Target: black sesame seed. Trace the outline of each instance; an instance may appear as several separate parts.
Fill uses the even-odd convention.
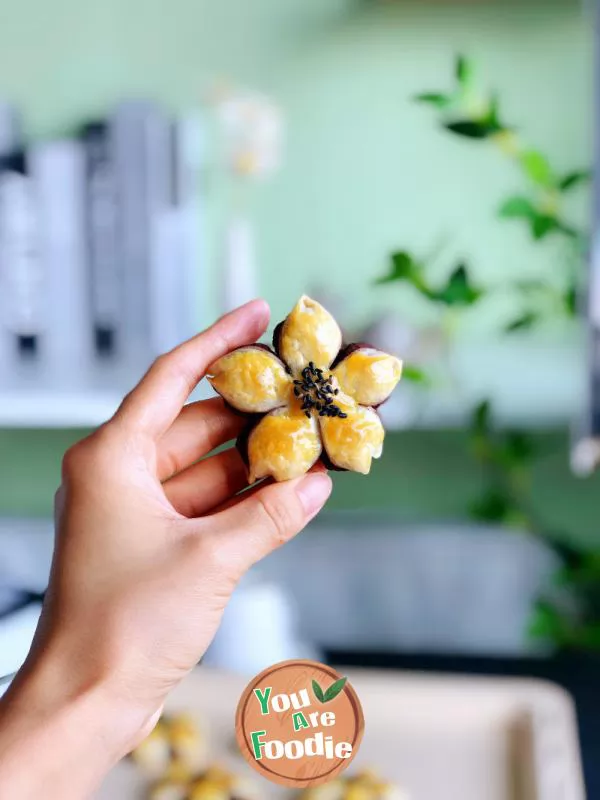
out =
[[[343,419],[347,418],[348,415],[345,413],[340,411],[338,416]]]
[[[296,397],[299,397],[300,393],[300,391],[298,387],[294,387],[294,393]]]
[[[333,393],[336,395],[338,395],[339,391],[340,390],[336,388],[336,389],[333,390]]]
[[[306,411],[304,412],[306,417],[309,418],[311,417],[310,411]]]

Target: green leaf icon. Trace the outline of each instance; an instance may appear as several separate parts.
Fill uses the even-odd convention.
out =
[[[312,688],[316,698],[322,703],[326,702],[325,701],[325,697],[323,691],[317,681],[313,679],[312,682]]]
[[[324,702],[328,702],[332,700],[340,694],[344,687],[347,681],[347,677],[342,677],[333,683],[326,691],[324,697]]]

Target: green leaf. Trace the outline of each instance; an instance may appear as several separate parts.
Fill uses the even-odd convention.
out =
[[[600,650],[600,621],[592,621],[582,625],[576,630],[574,638],[575,641],[580,648],[592,651],[596,651]]]
[[[430,377],[421,369],[414,365],[404,363],[402,369],[402,379],[409,382],[424,385],[430,385]]]
[[[325,697],[323,691],[317,681],[313,679],[312,682],[312,688],[316,698],[322,703],[326,702],[325,701]]]
[[[498,132],[506,128],[500,123],[499,112],[499,99],[497,93],[492,93],[490,97],[488,110],[485,119],[489,128]]]
[[[558,183],[558,187],[561,191],[566,192],[582,183],[590,181],[593,175],[592,170],[581,170],[579,171],[574,171],[565,175]]]
[[[534,326],[539,320],[539,316],[536,312],[528,311],[505,326],[505,331],[508,333],[527,330]]]
[[[430,92],[427,92],[416,95],[413,99],[417,102],[430,105],[442,109],[450,105],[452,101],[452,97],[446,94]]]
[[[444,128],[457,135],[472,139],[484,139],[493,133],[498,132],[485,121],[471,120],[459,120],[457,121],[444,124]]]
[[[412,281],[415,275],[420,271],[421,267],[407,251],[399,251],[392,254],[390,258],[391,262],[389,274],[377,279],[376,283],[380,284],[397,281],[406,280]]]
[[[500,207],[498,211],[499,216],[505,218],[530,218],[538,214],[536,209],[528,198],[521,196],[512,196],[505,201]]]
[[[577,240],[582,238],[580,233],[574,228],[568,224],[563,221],[556,219],[555,222],[555,230],[561,233],[570,238]]]
[[[444,288],[433,293],[433,298],[449,306],[469,306],[475,303],[481,297],[482,293],[479,289],[475,288],[470,282],[466,267],[460,264],[451,275],[448,282]]]
[[[546,237],[550,233],[562,229],[556,218],[552,216],[544,214],[537,214],[530,219],[531,232],[534,239],[538,241]]]
[[[405,251],[398,251],[390,256],[391,266],[388,274],[376,280],[376,284],[384,284],[399,281],[404,281],[410,284],[422,294],[432,300],[432,293],[427,284],[423,275],[424,265],[415,259]]]
[[[459,54],[456,58],[455,65],[455,76],[459,84],[463,87],[467,86],[473,77],[473,68],[471,62],[464,56]]]
[[[488,522],[503,523],[510,513],[512,507],[510,499],[506,494],[497,489],[490,489],[478,500],[471,504],[470,510],[472,517],[478,520]]]
[[[491,415],[491,402],[488,400],[484,400],[477,405],[473,411],[471,422],[471,430],[475,433],[482,435],[488,433],[490,429]]]
[[[522,466],[530,461],[534,453],[534,444],[530,437],[518,431],[513,431],[506,434],[503,451],[504,459],[507,464],[511,467],[518,466]]]
[[[576,286],[571,286],[566,289],[563,297],[564,301],[565,309],[569,315],[574,316],[577,314],[578,306],[578,290]]]
[[[565,642],[568,637],[566,630],[566,622],[555,607],[544,601],[538,601],[533,612],[529,623],[528,630],[530,636],[549,640],[561,645]]]
[[[342,677],[333,683],[326,691],[324,695],[324,700],[321,702],[329,702],[338,696],[343,689],[347,681],[347,677]]]
[[[519,158],[523,170],[528,177],[535,183],[541,186],[550,187],[555,185],[556,179],[551,168],[548,160],[541,152],[530,150],[522,153]]]

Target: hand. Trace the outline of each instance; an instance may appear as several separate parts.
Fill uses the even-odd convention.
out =
[[[56,547],[46,602],[30,655],[0,707],[0,799],[7,780],[11,797],[40,797],[85,797],[115,761],[135,746],[155,724],[167,694],[201,658],[212,638],[233,588],[250,566],[301,530],[320,509],[331,492],[331,480],[319,466],[305,477],[280,484],[264,484],[239,495],[246,486],[246,470],[235,447],[201,460],[210,450],[238,435],[244,422],[216,398],[183,406],[212,361],[236,347],[256,341],[268,324],[268,307],[263,301],[254,301],[219,320],[214,326],[157,360],[110,421],[69,450],[64,459],[62,485],[56,497]],[[26,755],[27,770],[19,772],[20,743],[31,745],[38,756]]]

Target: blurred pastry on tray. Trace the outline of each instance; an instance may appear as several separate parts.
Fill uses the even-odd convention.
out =
[[[201,773],[207,769],[209,761],[208,739],[206,733],[197,722],[186,714],[169,715],[162,716],[154,729],[144,741],[132,752],[131,757],[143,774],[152,779],[171,779],[175,781],[188,781],[193,776]]]
[[[342,776],[322,785],[304,790],[300,796],[301,800],[411,800],[400,786],[392,782],[384,780],[373,770],[366,769],[350,776]]]
[[[148,795],[149,800],[260,800],[260,794],[252,781],[244,777],[240,777],[217,765],[212,765],[204,773],[186,781],[174,778],[165,778],[157,782],[151,789]]]

